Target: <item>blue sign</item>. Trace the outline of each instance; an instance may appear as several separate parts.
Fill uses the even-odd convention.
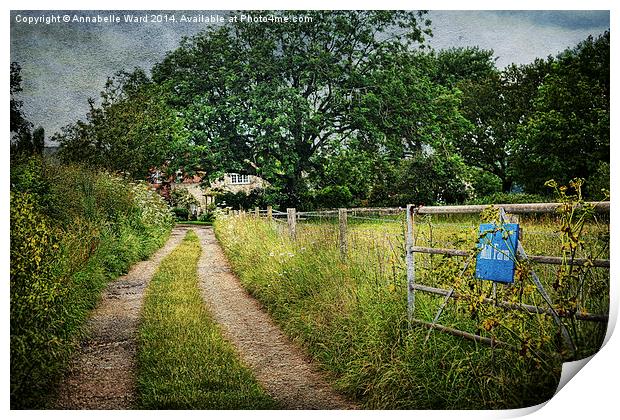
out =
[[[518,244],[519,230],[519,224],[503,224],[501,230],[494,224],[490,223],[480,224],[480,237],[478,245],[480,251],[477,256],[476,263],[476,277],[480,279],[489,280],[505,283],[512,283],[514,277],[516,254]]]

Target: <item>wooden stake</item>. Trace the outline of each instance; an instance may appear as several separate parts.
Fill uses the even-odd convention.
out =
[[[341,261],[345,262],[347,258],[347,208],[339,208],[339,235],[340,255]]]
[[[408,294],[408,318],[410,322],[412,321],[415,308],[415,262],[413,250],[414,240],[413,241],[414,231],[414,214],[415,208],[413,204],[408,204],[406,208],[407,231],[406,240],[406,255]]]
[[[289,234],[292,240],[296,240],[296,219],[297,221],[296,213],[296,209],[294,208],[287,208],[287,217],[289,232]]]

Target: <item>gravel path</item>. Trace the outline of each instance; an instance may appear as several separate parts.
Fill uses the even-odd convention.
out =
[[[183,239],[188,227],[178,227],[173,229],[171,236],[167,243],[148,260],[136,263],[126,275],[107,285],[100,302],[87,323],[88,337],[81,345],[70,366],[69,371],[59,389],[58,397],[54,408],[61,409],[131,409],[136,401],[136,360],[138,323],[143,302],[144,292],[160,263]]]
[[[353,409],[357,407],[335,392],[317,369],[299,349],[280,330],[263,310],[258,302],[248,294],[231,271],[223,252],[211,228],[194,229],[201,240],[202,254],[198,264],[198,274],[203,297],[207,303],[216,321],[220,324],[227,339],[235,345],[241,358],[254,373],[264,389],[287,409]]]

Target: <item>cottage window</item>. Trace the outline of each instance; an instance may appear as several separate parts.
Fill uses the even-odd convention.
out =
[[[249,176],[246,174],[230,174],[230,178],[231,184],[248,184],[249,182]]]

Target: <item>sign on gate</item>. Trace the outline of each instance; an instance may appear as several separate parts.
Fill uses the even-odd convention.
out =
[[[503,224],[499,229],[497,225],[491,223],[485,223],[480,225],[480,238],[478,244],[480,251],[477,256],[476,263],[476,277],[480,279],[488,280],[505,283],[512,283],[514,276],[517,245],[518,247],[519,228],[519,224]]]

